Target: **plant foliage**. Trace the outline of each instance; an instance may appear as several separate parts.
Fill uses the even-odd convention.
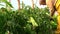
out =
[[[1,8],[0,11],[0,34],[4,34],[8,31],[13,34],[52,34],[54,28],[55,30],[57,25],[56,17],[54,17],[54,21],[50,21],[49,11],[48,8],[40,9],[37,7],[36,6],[33,10],[30,6],[28,6],[24,7],[24,8],[20,10],[20,13],[18,10],[14,11],[10,10],[9,12],[6,8]]]

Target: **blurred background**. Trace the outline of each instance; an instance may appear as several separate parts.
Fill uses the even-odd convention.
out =
[[[54,14],[53,19],[54,20],[50,20],[51,16],[50,18],[50,13],[48,7],[45,5],[39,5],[39,0],[0,0],[0,34],[55,34],[55,33],[57,26],[57,18],[56,20],[57,16],[58,15]]]

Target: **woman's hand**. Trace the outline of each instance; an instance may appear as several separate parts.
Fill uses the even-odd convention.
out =
[[[54,21],[55,20],[51,17],[50,16],[50,21]]]

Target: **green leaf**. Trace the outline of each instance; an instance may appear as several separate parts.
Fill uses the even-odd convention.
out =
[[[38,25],[32,16],[31,18],[30,16],[30,20],[33,26],[38,26]]]
[[[12,8],[13,8],[13,7],[10,2],[6,1],[5,2],[6,4]]]
[[[0,0],[0,2],[4,2],[8,0]]]

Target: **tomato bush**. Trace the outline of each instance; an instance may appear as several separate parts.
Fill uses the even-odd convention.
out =
[[[54,21],[50,21],[49,11],[48,8],[38,9],[40,8],[36,7],[33,9],[29,6],[27,6],[25,7],[19,11],[19,10],[14,11],[10,10],[9,12],[6,8],[1,8],[0,11],[0,34],[5,34],[8,30],[10,33],[17,34],[52,34],[53,31],[56,30],[57,22],[56,17],[52,18],[54,19]]]

